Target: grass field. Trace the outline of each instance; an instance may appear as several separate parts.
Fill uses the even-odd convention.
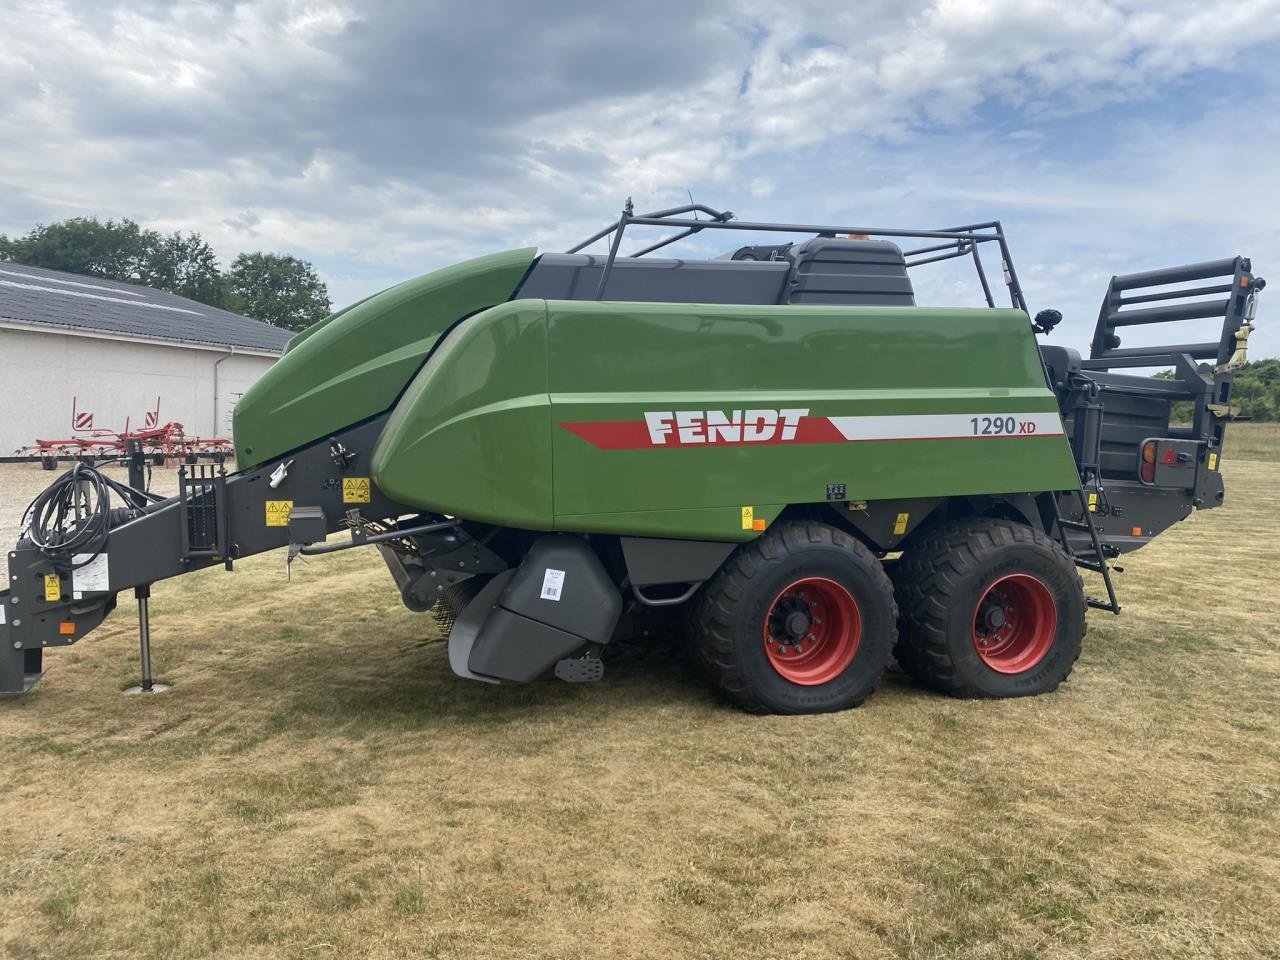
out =
[[[1236,426],[1224,465],[1228,505],[1194,517],[1129,559],[1118,581],[1124,616],[1095,613],[1077,673],[1057,694],[1025,701],[959,702],[924,692],[895,672],[864,709],[822,717],[750,718],[722,704],[682,662],[661,655],[623,660],[600,685],[485,686],[454,679],[431,618],[404,611],[376,554],[357,552],[300,563],[288,584],[279,554],[157,585],[152,606],[158,671],[175,689],[151,700],[119,695],[139,674],[132,601],[82,644],[50,654],[50,674],[30,697],[0,703],[0,955],[7,957],[878,958],[1280,958],[1280,427]],[[3,468],[6,498],[19,489],[21,468]]]

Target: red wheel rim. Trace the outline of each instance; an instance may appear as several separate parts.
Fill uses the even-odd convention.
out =
[[[1033,668],[1046,657],[1053,644],[1057,626],[1057,609],[1052,593],[1044,582],[1030,574],[1013,574],[998,579],[984,592],[975,609],[972,631],[974,648],[984,663],[994,671],[1004,674],[1018,674]]]
[[[858,605],[850,593],[840,584],[829,579],[813,577],[795,581],[779,593],[769,606],[764,625],[764,646],[769,662],[777,673],[789,682],[809,686],[829,682],[843,672],[854,659],[860,643],[861,621]]]

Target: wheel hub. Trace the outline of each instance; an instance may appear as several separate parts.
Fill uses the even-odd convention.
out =
[[[861,621],[857,603],[841,584],[825,578],[807,578],[795,582],[781,592],[768,608],[763,631],[766,656],[773,667],[785,680],[802,685],[817,685],[831,681],[847,668],[856,654],[860,640]]]
[[[997,603],[986,602],[983,616],[988,632],[998,631],[1007,624],[1007,620],[1006,609]]]
[[[800,642],[808,633],[811,621],[806,609],[794,609],[785,617],[785,637],[783,642]]]
[[[975,610],[972,637],[975,650],[986,665],[997,672],[1007,674],[1022,673],[1035,667],[1049,654],[1057,631],[1057,608],[1052,593],[1043,581],[1029,574],[1014,574],[997,579],[982,595]]]

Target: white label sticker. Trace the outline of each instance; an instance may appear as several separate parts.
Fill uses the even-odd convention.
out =
[[[0,604],[0,625],[5,624],[6,620],[6,616],[5,607],[3,604]]]
[[[547,568],[544,574],[544,578],[540,598],[559,602],[561,594],[565,576],[565,571]]]
[[[89,561],[90,554],[75,555],[72,563],[76,565],[85,564],[84,566],[76,566],[72,573],[73,590],[77,593],[109,592],[110,588],[108,555],[104,553]]]
[[[1000,413],[983,414],[943,414],[884,416],[836,416],[828,418],[845,440],[854,441],[967,439],[972,438],[1020,438],[1063,435],[1063,428],[1059,414],[1052,412]]]

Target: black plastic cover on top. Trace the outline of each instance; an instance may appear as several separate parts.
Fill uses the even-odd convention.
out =
[[[895,244],[886,241],[817,238],[787,248],[778,260],[689,260],[617,257],[602,300],[645,302],[746,304],[914,305],[913,291],[902,252]],[[581,254],[545,254],[540,257],[514,299],[594,300],[607,258]]]
[[[886,241],[815,238],[786,251],[791,264],[784,302],[799,304],[844,304],[914,306],[914,295],[902,252],[895,244]]]

